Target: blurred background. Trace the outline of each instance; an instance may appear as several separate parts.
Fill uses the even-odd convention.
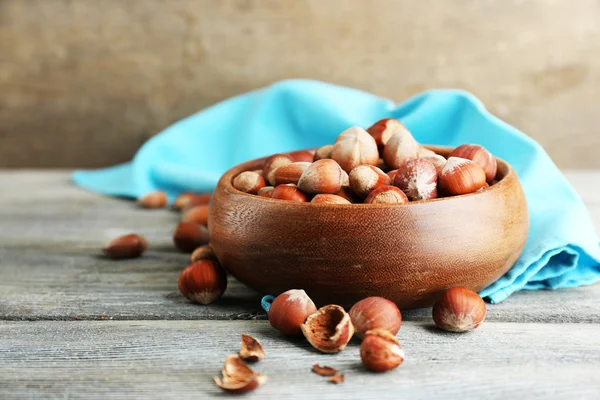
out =
[[[431,88],[462,88],[473,92],[495,114],[537,139],[561,168],[600,168],[600,158],[594,152],[600,145],[600,0],[437,0],[425,1],[403,0],[51,0],[0,0],[0,167],[103,167],[129,160],[144,141],[177,120],[228,97],[286,78],[311,78],[362,89],[399,102],[416,93]]]

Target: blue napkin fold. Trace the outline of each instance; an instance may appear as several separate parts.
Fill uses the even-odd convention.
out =
[[[465,143],[482,144],[495,155],[508,161],[515,169],[524,188],[529,208],[531,226],[527,244],[520,258],[511,270],[479,293],[493,303],[499,303],[517,290],[554,289],[591,284],[600,280],[600,248],[593,224],[582,201],[540,145],[521,132],[490,114],[479,100],[467,92],[456,90],[432,90],[413,97],[401,104],[353,89],[310,80],[288,80],[229,99],[179,121],[155,136],[142,146],[131,162],[98,171],[75,171],[73,181],[82,187],[105,194],[138,198],[154,190],[166,190],[171,200],[183,191],[203,192],[212,191],[222,173],[241,162],[275,153],[320,146],[331,143],[342,130],[355,125],[366,127],[385,116],[399,118],[421,143],[455,146]]]

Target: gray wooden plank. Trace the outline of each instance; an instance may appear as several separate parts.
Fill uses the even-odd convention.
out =
[[[176,213],[166,210],[139,210],[132,202],[100,196],[83,190],[68,183],[68,173],[63,171],[23,171],[19,172],[0,172],[0,264],[2,271],[0,286],[0,319],[25,320],[120,319],[124,320],[155,319],[265,319],[259,305],[260,295],[232,279],[224,298],[219,302],[208,307],[189,304],[177,291],[177,274],[187,263],[187,255],[175,252],[170,241],[171,230],[177,219]],[[488,319],[494,321],[527,322],[545,321],[560,322],[598,322],[597,300],[600,296],[600,285],[552,292],[542,291],[517,293],[499,305],[489,306]],[[140,260],[112,261],[100,257],[99,249],[108,239],[129,231],[138,231],[150,239],[150,249]],[[588,182],[600,179],[600,172],[567,173],[591,209],[598,227],[600,227],[600,191]],[[412,320],[428,320],[430,310],[405,311],[405,318]]]
[[[493,399],[519,398],[536,399],[568,398],[587,399],[597,398],[600,388],[600,325],[580,324],[519,324],[486,322],[477,330],[467,334],[444,333],[424,322],[406,322],[398,335],[406,353],[406,361],[396,370],[382,374],[367,373],[360,364],[358,343],[353,341],[344,352],[333,355],[318,354],[304,341],[287,341],[263,321],[82,321],[78,322],[0,322],[0,399],[55,398],[144,398],[151,399],[220,398],[222,393],[211,380],[220,371],[225,356],[239,350],[240,334],[244,332],[259,338],[265,347],[267,358],[252,367],[268,376],[268,382],[251,394],[247,398],[274,399],[292,398],[305,399],[445,398],[450,399],[478,398]],[[346,377],[346,383],[335,385],[309,371],[314,363],[330,365],[342,370]]]

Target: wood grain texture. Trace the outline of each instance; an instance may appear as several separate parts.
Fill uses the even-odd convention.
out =
[[[368,296],[380,296],[393,301],[402,309],[430,306],[448,287],[460,286],[479,291],[505,274],[518,258],[527,240],[529,221],[525,197],[516,174],[505,161],[498,160],[498,183],[483,192],[400,205],[378,204],[325,205],[310,203],[299,203],[250,195],[234,189],[232,182],[242,172],[257,169],[265,163],[263,158],[236,166],[222,175],[213,195],[208,226],[213,249],[224,267],[243,283],[266,294],[277,293],[300,287],[320,306],[333,303],[351,307],[356,302]],[[447,156],[451,148],[432,148],[439,154]]]
[[[259,305],[260,295],[232,279],[223,300],[211,306],[204,307],[187,303],[177,290],[177,277],[190,256],[174,251],[170,238],[177,219],[176,214],[167,210],[145,210],[137,208],[133,202],[100,196],[83,190],[69,183],[69,173],[59,171],[23,172],[0,172],[0,266],[2,273],[0,284],[0,319],[17,320],[134,319],[265,319]],[[518,322],[594,322],[598,320],[598,299],[600,295],[600,285],[554,292],[538,291],[516,293],[501,304],[488,307],[488,320]],[[142,258],[124,261],[113,261],[100,256],[103,244],[113,237],[131,231],[139,232],[149,239],[150,249]],[[588,184],[600,180],[600,171],[566,173],[569,179],[583,197],[600,232],[600,195],[596,186]],[[411,320],[430,320],[430,309],[405,311],[404,318]]]
[[[600,167],[596,151],[600,141],[597,107],[600,76],[600,5],[596,0],[448,1],[375,0],[366,2],[340,0],[288,2],[273,0],[104,0],[100,2],[76,0],[0,0],[0,166],[11,167],[105,166],[128,160],[145,140],[173,122],[218,101],[285,78],[312,78],[358,88],[400,101],[424,89],[454,87],[467,89],[481,98],[491,111],[539,140],[561,167]]]
[[[260,399],[397,399],[400,392],[402,398],[418,399],[431,398],[460,399],[471,398],[499,399],[516,398],[539,399],[596,399],[600,389],[600,324],[520,324],[487,322],[475,331],[461,335],[440,332],[428,323],[405,322],[398,335],[406,354],[405,362],[396,370],[381,374],[367,373],[360,364],[358,343],[354,341],[340,354],[324,356],[311,348],[306,341],[291,342],[283,338],[264,321],[118,321],[82,322],[0,323],[0,399],[66,398],[174,399],[227,398],[211,379],[220,372],[226,355],[240,351],[241,333],[247,333],[260,339],[268,356],[251,367],[268,376],[268,383],[243,398]],[[314,363],[329,365],[342,370],[346,378],[343,384],[335,386],[310,371]]]

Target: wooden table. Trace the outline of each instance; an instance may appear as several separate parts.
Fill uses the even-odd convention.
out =
[[[189,304],[177,291],[177,276],[189,257],[172,249],[171,232],[178,215],[168,210],[139,210],[132,202],[95,195],[70,184],[68,172],[0,172],[0,399],[76,398],[199,399],[227,396],[213,382],[228,354],[238,352],[241,332],[261,339],[269,356],[254,367],[268,376],[268,383],[246,397],[260,399],[303,398],[307,399],[460,398],[502,399],[519,398],[600,399],[600,285],[557,291],[518,292],[500,305],[489,305],[487,321],[475,332],[459,335],[440,332],[432,325],[429,309],[403,312],[405,319],[399,336],[408,357],[396,371],[382,374],[367,373],[361,366],[356,341],[338,355],[317,354],[305,341],[287,341],[269,326],[259,305],[260,295],[232,280],[224,297],[211,307]],[[100,256],[100,248],[108,239],[133,230],[149,237],[150,249],[142,258],[125,261],[111,261]],[[580,171],[566,174],[583,197],[596,223],[600,228],[600,172]],[[310,372],[313,363],[327,364],[344,370],[346,382],[337,386]]]

